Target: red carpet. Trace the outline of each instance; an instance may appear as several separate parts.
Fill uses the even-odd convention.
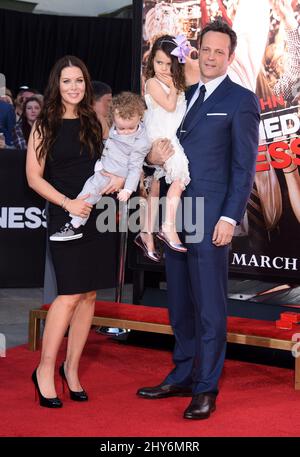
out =
[[[232,361],[226,361],[217,408],[209,420],[201,421],[190,421],[182,419],[182,413],[189,402],[189,398],[174,398],[159,400],[143,400],[134,395],[138,387],[158,384],[167,373],[171,366],[171,352],[140,348],[117,343],[92,331],[81,364],[81,378],[83,386],[89,393],[90,401],[81,405],[71,401],[68,397],[64,398],[64,407],[59,410],[49,410],[34,402],[34,391],[30,376],[39,359],[39,352],[33,353],[23,346],[8,350],[7,357],[0,360],[1,374],[0,405],[1,436],[75,436],[118,437],[135,436],[156,437],[249,436],[300,436],[300,393],[293,390],[293,371],[285,369]],[[64,349],[58,357],[58,365],[64,358]],[[61,385],[57,379],[57,393],[61,396]]]

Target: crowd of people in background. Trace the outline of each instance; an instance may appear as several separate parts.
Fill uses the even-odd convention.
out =
[[[5,93],[0,98],[0,149],[26,149],[30,133],[32,126],[39,115],[43,105],[43,96],[38,90],[27,86],[23,85],[19,87],[16,98],[10,89],[5,88]],[[97,117],[101,124],[103,131],[103,139],[107,138],[110,126],[109,114],[109,109],[112,98],[112,88],[107,84],[100,81],[92,81],[94,97],[94,107]]]
[[[26,149],[28,140],[32,125],[38,116],[41,110],[43,102],[43,96],[38,90],[25,86],[21,86],[18,90],[17,96],[14,98],[12,91],[6,87],[5,94],[0,97],[0,148],[12,149]]]

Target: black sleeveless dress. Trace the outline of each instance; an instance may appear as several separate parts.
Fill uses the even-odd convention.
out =
[[[83,237],[72,241],[58,242],[50,241],[50,248],[56,276],[58,295],[65,295],[81,293],[97,290],[102,287],[101,276],[104,268],[109,268],[109,265],[104,265],[109,259],[104,259],[100,252],[103,245],[103,234],[98,232],[96,226],[96,219],[99,213],[94,207],[86,224],[83,228]],[[94,173],[94,163],[100,157],[96,155],[92,160],[89,155],[87,148],[83,147],[81,152],[79,137],[80,119],[63,119],[57,139],[46,161],[45,176],[48,182],[52,184],[55,189],[72,199],[78,195],[87,179]],[[59,206],[49,203],[48,230],[49,234],[55,233],[61,226],[70,221],[69,214]]]

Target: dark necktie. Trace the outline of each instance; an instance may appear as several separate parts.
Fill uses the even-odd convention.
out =
[[[187,113],[183,120],[181,127],[181,132],[185,131],[190,119],[193,115],[195,113],[198,111],[203,103],[205,97],[206,89],[204,84],[200,88],[198,97],[197,98],[192,106]]]

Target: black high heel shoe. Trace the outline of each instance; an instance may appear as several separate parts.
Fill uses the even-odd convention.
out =
[[[58,397],[52,398],[47,398],[42,395],[38,384],[37,377],[37,370],[36,368],[32,374],[32,380],[35,386],[35,399],[37,399],[37,395],[38,393],[40,406],[46,407],[49,408],[60,408],[64,405]]]
[[[74,391],[71,390],[68,384],[64,369],[64,364],[63,362],[59,369],[59,373],[61,377],[62,381],[62,384],[63,392],[65,392],[65,383],[69,391],[71,401],[72,400],[81,402],[82,401],[86,401],[88,400],[88,396],[86,392],[86,391],[83,390],[78,392]]]

